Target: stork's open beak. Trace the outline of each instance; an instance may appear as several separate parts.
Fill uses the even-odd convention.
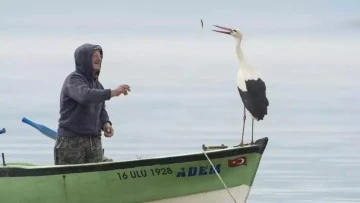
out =
[[[213,31],[225,34],[230,34],[232,30],[232,29],[220,26],[216,25],[213,25],[216,27],[224,30],[226,31],[214,30]]]

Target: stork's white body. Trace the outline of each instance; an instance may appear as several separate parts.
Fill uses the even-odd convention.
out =
[[[247,91],[245,81],[250,80],[256,80],[259,78],[258,74],[254,68],[249,64],[245,57],[241,48],[241,39],[237,39],[236,42],[236,52],[239,62],[239,69],[237,75],[237,86],[244,91]]]

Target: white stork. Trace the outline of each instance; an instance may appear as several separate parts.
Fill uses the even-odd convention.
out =
[[[254,119],[258,121],[263,120],[265,115],[267,115],[267,107],[269,106],[269,102],[266,96],[266,87],[264,82],[259,76],[255,70],[247,61],[240,46],[243,36],[241,32],[235,29],[232,29],[220,26],[214,25],[215,27],[223,29],[224,31],[217,30],[213,30],[213,31],[230,35],[234,37],[236,41],[236,52],[240,63],[240,67],[238,71],[237,78],[237,88],[244,105],[243,128],[242,133],[242,137],[240,145],[241,146],[243,145],[244,129],[246,117],[245,108],[249,111],[252,116],[252,135],[251,144],[253,144],[253,137]]]

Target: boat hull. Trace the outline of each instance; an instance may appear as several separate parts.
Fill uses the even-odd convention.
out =
[[[238,202],[246,202],[268,140],[267,138],[262,138],[252,145],[241,147],[214,150],[203,153],[197,153],[174,156],[116,162],[57,166],[39,166],[9,165],[0,168],[0,202],[13,203],[17,202],[38,203],[64,203],[81,202],[92,203],[105,202],[109,203],[166,202],[224,202],[233,201],[233,197]]]
[[[146,202],[147,203],[201,203],[228,203],[230,202],[245,203],[249,194],[250,190],[250,186],[244,185],[240,185],[242,186],[237,186],[230,188],[229,187],[229,191],[225,189],[217,190],[206,192],[194,194],[178,197],[166,199]],[[229,193],[230,190],[231,196]]]

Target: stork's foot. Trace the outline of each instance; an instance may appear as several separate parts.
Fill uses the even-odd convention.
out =
[[[254,144],[253,137],[253,135],[250,143],[252,146]]]
[[[238,145],[233,146],[235,147],[240,147],[244,146],[244,144],[242,140],[241,143]]]

